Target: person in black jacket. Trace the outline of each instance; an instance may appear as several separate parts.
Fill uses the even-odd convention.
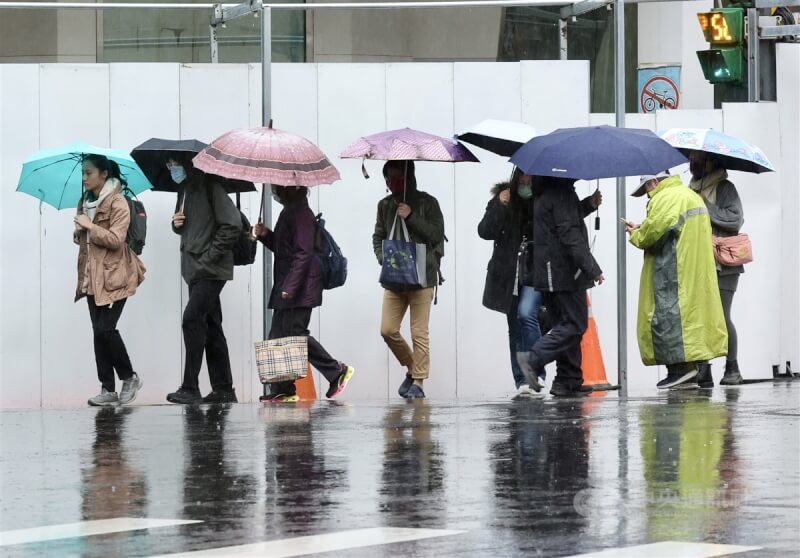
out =
[[[523,339],[530,339],[530,334],[526,335],[522,330],[527,324],[521,324],[518,314],[519,305],[518,256],[524,239],[531,237],[531,177],[523,174],[519,169],[515,169],[509,182],[498,183],[492,190],[493,197],[488,203],[483,217],[478,226],[478,233],[481,238],[493,241],[493,253],[488,265],[482,303],[486,308],[507,314],[510,356],[512,373],[518,397],[525,397],[534,394],[523,373],[517,358],[517,353],[524,351]],[[538,316],[535,316],[535,336],[530,342],[531,346],[539,337]]]
[[[166,162],[172,178],[178,186],[178,199],[172,221],[173,231],[181,236],[181,273],[189,288],[189,298],[183,316],[182,327],[186,353],[183,382],[178,391],[166,395],[169,402],[187,404],[202,402],[211,403],[236,402],[227,343],[222,327],[222,315],[220,294],[226,282],[233,279],[233,246],[242,229],[241,215],[221,185],[202,172],[194,168],[190,158],[177,155]],[[205,351],[212,392],[204,398],[200,395],[198,379]]]
[[[586,302],[586,290],[604,281],[604,276],[590,249],[587,230],[583,220],[588,213],[587,207],[590,203],[597,208],[599,195],[580,201],[574,188],[574,179],[543,177],[535,177],[533,182],[534,208],[533,218],[534,236],[532,286],[544,294],[544,302],[552,318],[553,328],[535,343],[527,356],[527,366],[522,367],[531,387],[539,383],[535,370],[555,360],[557,365],[557,371],[550,393],[555,396],[571,396],[581,392],[582,380],[580,341],[588,325],[588,310]]]

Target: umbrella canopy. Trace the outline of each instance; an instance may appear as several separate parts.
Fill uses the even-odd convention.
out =
[[[456,135],[455,138],[492,152],[502,156],[510,157],[514,152],[536,135],[535,129],[525,123],[488,119]]]
[[[298,186],[311,187],[323,184],[330,184],[340,179],[339,173],[320,149],[310,141],[300,136],[284,131],[268,127],[266,128],[238,129],[229,132],[216,139],[193,159],[195,167],[206,172],[233,179],[285,186]]]
[[[524,145],[511,157],[511,161],[527,174],[588,180],[650,174],[654,174],[687,162],[685,156],[649,130],[604,126],[560,129],[546,135],[535,137]]]
[[[454,140],[407,128],[378,133],[362,137],[351,144],[340,154],[340,158],[354,158],[380,160],[408,160],[458,162],[478,162],[477,158],[462,144]]]
[[[24,162],[17,190],[28,194],[58,209],[76,207],[83,193],[82,172],[82,161],[85,156],[91,154],[103,155],[119,165],[122,177],[127,181],[128,187],[135,195],[151,188],[151,184],[137,164],[128,153],[120,150],[109,149],[78,142],[58,148],[37,151]]]
[[[208,145],[203,142],[195,139],[179,140],[172,140],[156,138],[151,138],[132,150],[131,155],[152,184],[154,191],[171,192],[177,192],[177,184],[173,181],[167,168],[166,163],[170,156],[181,155],[189,155],[193,157]],[[228,193],[248,192],[256,190],[254,184],[250,182],[218,177],[221,184]]]
[[[762,150],[738,138],[710,129],[673,128],[658,134],[668,143],[687,155],[692,150],[704,151],[715,155],[726,169],[755,173],[759,173],[775,171],[775,169]]]

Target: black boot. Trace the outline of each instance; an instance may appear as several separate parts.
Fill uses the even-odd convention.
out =
[[[722,380],[720,381],[720,385],[739,385],[743,383],[743,379],[740,373],[738,365],[738,361],[734,360],[735,361],[726,361],[725,371]]]
[[[712,388],[714,385],[713,378],[711,372],[711,367],[710,363],[697,363],[698,372],[696,380],[700,388]]]

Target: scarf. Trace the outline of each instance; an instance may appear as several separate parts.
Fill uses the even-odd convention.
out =
[[[716,205],[716,192],[717,186],[728,178],[727,171],[722,168],[713,171],[707,175],[700,179],[692,179],[689,185],[691,189],[699,194],[705,200]]]

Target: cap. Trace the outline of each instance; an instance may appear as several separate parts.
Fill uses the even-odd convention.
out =
[[[670,176],[668,171],[663,171],[655,175],[642,175],[638,186],[636,190],[631,194],[634,197],[639,197],[645,194],[645,184],[650,181],[654,179],[661,179],[666,178]]]

